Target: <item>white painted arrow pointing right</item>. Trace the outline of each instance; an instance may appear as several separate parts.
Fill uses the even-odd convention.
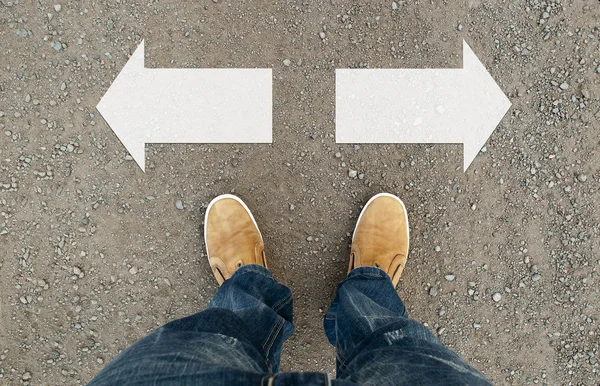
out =
[[[464,143],[464,171],[468,168],[495,128],[510,107],[511,103],[467,44],[463,40],[463,69],[336,69],[336,143]]]

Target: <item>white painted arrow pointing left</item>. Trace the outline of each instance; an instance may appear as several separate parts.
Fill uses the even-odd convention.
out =
[[[142,41],[97,106],[98,110],[141,168],[145,171],[145,143],[272,143],[272,69],[153,69],[144,67],[144,42]]]

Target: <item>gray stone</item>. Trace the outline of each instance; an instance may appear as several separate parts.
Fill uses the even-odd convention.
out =
[[[430,287],[429,292],[430,296],[434,297],[437,296],[437,288],[435,286],[431,286],[433,287]]]

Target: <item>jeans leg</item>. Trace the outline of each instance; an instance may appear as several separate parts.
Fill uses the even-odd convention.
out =
[[[210,385],[259,384],[271,374],[278,372],[282,344],[294,331],[292,316],[293,306],[291,290],[275,281],[267,269],[258,265],[249,265],[240,268],[220,287],[205,311],[166,324],[127,348],[105,367],[89,384],[94,386],[123,384],[132,385]]]
[[[409,318],[405,307],[387,274],[377,267],[360,267],[351,271],[348,276],[339,286],[335,297],[324,319],[324,329],[329,340],[336,348],[336,367],[338,379],[364,384],[393,385],[491,385],[482,374],[470,366],[459,356],[446,347],[423,325]]]

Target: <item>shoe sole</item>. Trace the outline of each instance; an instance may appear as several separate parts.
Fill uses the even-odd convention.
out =
[[[404,213],[407,226],[407,235],[408,239],[407,246],[409,251],[410,247],[410,233],[408,217],[407,211],[405,206],[402,200],[396,196],[392,194],[388,193],[380,193],[375,195],[366,203],[361,212],[357,220],[354,231],[352,237],[352,242],[354,241],[354,237],[357,228],[360,222],[362,216],[365,212],[368,206],[376,199],[380,197],[390,197],[396,200],[402,205]]]
[[[223,199],[233,199],[242,205],[242,206],[246,211],[249,215],[252,221],[259,233],[262,242],[262,235],[258,226],[252,213],[244,202],[238,197],[234,195],[230,194],[224,194],[214,198],[208,205],[205,213],[204,222],[204,241],[205,243],[207,256],[210,262],[210,257],[208,249],[208,245],[206,236],[207,220],[210,210],[215,203]]]

